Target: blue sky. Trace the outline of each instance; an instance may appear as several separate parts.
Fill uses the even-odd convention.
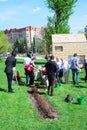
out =
[[[0,30],[2,30],[14,28],[20,28],[28,26],[41,27],[43,27],[47,25],[47,16],[53,15],[52,14],[46,6],[45,2],[44,1],[46,0],[0,0]],[[84,31],[84,28],[87,24],[87,0],[78,0],[77,4],[76,2],[74,9],[73,7],[74,12],[70,17],[69,22],[70,28],[71,26],[71,31],[72,33],[76,33],[81,30]]]

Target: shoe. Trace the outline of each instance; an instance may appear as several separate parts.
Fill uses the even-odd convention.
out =
[[[50,96],[53,96],[53,94],[50,94]]]
[[[28,82],[26,85],[27,86],[29,86]]]
[[[16,93],[13,91],[11,91],[11,93]]]
[[[74,85],[76,85],[76,82],[73,82]]]
[[[14,93],[14,91],[7,91],[10,93]]]

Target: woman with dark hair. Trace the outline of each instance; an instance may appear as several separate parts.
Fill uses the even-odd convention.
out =
[[[34,67],[33,58],[32,60],[29,53],[27,53],[27,57],[24,58],[24,67],[26,78],[26,83],[27,87],[29,84],[31,86],[34,82]]]
[[[13,68],[16,67],[16,57],[15,59],[16,55],[16,52],[14,51],[13,50],[11,56],[7,57],[6,61],[5,62],[6,67],[5,68],[5,72],[7,77],[8,85],[8,92],[12,92],[11,93],[13,92],[12,87],[13,71]]]

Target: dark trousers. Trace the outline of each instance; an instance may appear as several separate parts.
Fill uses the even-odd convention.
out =
[[[32,85],[34,82],[34,72],[30,73],[32,74],[29,74],[30,79],[30,83],[28,84]]]
[[[62,82],[63,74],[63,69],[60,69],[59,72],[59,76],[60,82]]]
[[[30,73],[30,74],[26,72],[26,84],[30,83],[28,84],[31,85],[34,83],[34,72]]]
[[[85,82],[87,82],[87,69],[85,69]]]
[[[11,92],[12,90],[12,85],[13,73],[6,73],[7,78],[8,82],[8,91]]]
[[[48,75],[49,86],[48,87],[48,95],[51,90],[51,95],[53,95],[54,87],[54,82],[55,76],[53,75]]]

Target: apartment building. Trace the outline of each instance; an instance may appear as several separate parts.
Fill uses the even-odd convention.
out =
[[[12,42],[17,41],[15,40],[21,37],[23,37],[26,41],[27,46],[29,47],[31,42],[33,42],[33,39],[34,37],[42,39],[42,32],[44,28],[43,27],[39,28],[34,27],[30,26],[26,27],[17,29],[18,28],[16,28],[8,30],[7,29],[4,31],[6,35],[7,34],[9,36],[9,40]]]

